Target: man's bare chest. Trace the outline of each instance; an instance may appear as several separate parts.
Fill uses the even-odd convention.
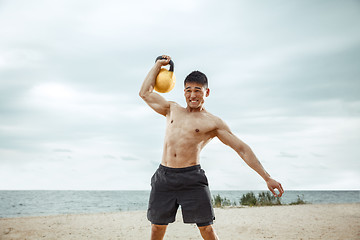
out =
[[[206,114],[200,113],[189,113],[182,111],[173,111],[168,115],[167,120],[167,125],[168,131],[175,132],[179,135],[183,135],[191,137],[200,137],[211,134],[216,128],[215,124],[211,117]]]

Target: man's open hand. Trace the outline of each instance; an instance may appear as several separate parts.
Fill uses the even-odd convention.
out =
[[[280,183],[275,180],[271,178],[268,178],[270,179],[266,181],[268,188],[273,194],[276,197],[281,197],[284,192],[284,191]],[[279,193],[278,195],[275,191],[276,188],[279,192]]]

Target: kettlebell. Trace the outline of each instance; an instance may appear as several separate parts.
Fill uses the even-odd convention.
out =
[[[168,71],[166,68],[161,68],[159,74],[157,75],[155,84],[154,88],[157,92],[164,93],[170,92],[170,91],[174,88],[176,80],[174,72],[174,63],[171,59],[169,63],[170,65],[170,67]],[[160,59],[167,59],[160,56],[156,58],[155,62]]]

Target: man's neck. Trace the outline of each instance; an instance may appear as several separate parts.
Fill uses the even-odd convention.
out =
[[[187,106],[186,110],[188,111],[186,112],[201,112],[205,111],[205,109],[202,104],[199,108],[192,108],[188,106]]]

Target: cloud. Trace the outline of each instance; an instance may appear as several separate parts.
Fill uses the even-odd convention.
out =
[[[282,152],[280,152],[279,157],[290,158],[297,158],[299,157],[295,154],[293,154]]]
[[[56,152],[69,153],[73,152],[72,151],[68,149],[55,149],[52,151]]]
[[[149,189],[149,179],[161,160],[165,129],[165,119],[151,110],[138,96],[141,83],[158,55],[166,53],[174,57],[177,82],[174,90],[163,97],[184,104],[182,81],[190,71],[197,69],[207,74],[211,91],[210,97],[206,99],[206,109],[226,121],[234,133],[251,146],[268,171],[289,189],[358,189],[359,167],[358,162],[360,137],[359,60],[359,6],[357,2],[309,2],[228,1],[221,4],[217,1],[120,1],[61,1],[51,2],[39,1],[8,1],[0,3],[0,171],[0,189]],[[233,150],[225,146],[217,140],[213,140],[204,150],[201,156],[213,189],[262,189],[266,187],[261,178],[248,167]],[[327,182],[330,177],[335,180]]]

